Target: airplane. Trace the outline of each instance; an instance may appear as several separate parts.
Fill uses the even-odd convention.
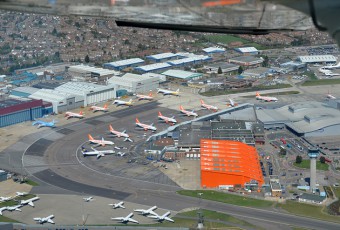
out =
[[[109,145],[114,145],[114,142],[110,141],[103,140],[105,139],[103,137],[101,140],[95,139],[89,134],[88,133],[89,142],[92,144],[96,144],[96,146],[94,147]]]
[[[200,103],[201,101],[201,107],[205,108],[206,109],[216,111],[214,112],[218,111],[218,108],[216,106],[205,104],[203,100],[201,98]]]
[[[7,206],[7,210],[12,212],[13,211],[21,211],[19,212],[23,211],[19,208],[23,206],[21,205],[17,205],[15,206]]]
[[[123,152],[118,152],[117,155],[121,157],[122,157],[127,153]]]
[[[3,202],[11,200],[13,198],[10,196],[8,197],[0,197],[0,202]]]
[[[56,121],[54,120],[50,122],[42,121],[43,120],[39,120],[33,119],[36,120],[32,123],[32,127],[33,126],[37,125],[38,128],[45,127],[49,127],[53,128],[57,127],[55,125]]]
[[[112,206],[113,209],[120,208],[126,209],[125,208],[123,205],[124,203],[122,200],[121,202],[112,204],[108,204],[111,206]]]
[[[272,101],[276,102],[279,100],[275,97],[261,96],[257,91],[256,93],[256,99],[258,100],[262,100],[266,102],[272,102]]]
[[[115,100],[114,101],[112,104],[117,104],[117,107],[121,105],[132,106],[132,99],[128,100],[130,101]]]
[[[325,72],[324,75],[327,76],[339,76],[340,74],[331,72],[330,70],[329,72]]]
[[[137,97],[139,101],[142,100],[153,100],[152,92],[150,92],[149,95],[146,95],[136,94],[136,98]]]
[[[91,106],[89,110],[93,110],[94,113],[98,111],[108,112],[108,107],[106,103],[104,106],[104,107],[95,106]]]
[[[163,89],[158,88],[157,91],[158,89],[157,93],[162,93],[164,96],[169,95],[179,96],[179,89],[178,89],[175,91],[174,91]]]
[[[238,105],[238,103],[236,103],[231,99],[229,97],[228,101],[229,99],[229,104],[228,102],[227,106],[234,107]]]
[[[157,215],[146,216],[150,218],[156,219],[161,222],[165,220],[172,222],[173,222],[175,221],[170,218],[166,216],[169,216],[171,212],[169,211],[167,212],[161,216],[159,216],[159,215],[155,213]]]
[[[21,205],[26,205],[27,204],[33,207],[34,207],[34,203],[33,202],[40,199],[39,197],[33,197],[33,198],[26,200],[21,200],[21,204],[20,202]]]
[[[86,197],[82,199],[86,202],[89,202],[94,200],[93,197]]]
[[[193,116],[197,117],[199,115],[193,111],[194,110],[190,111],[186,110],[181,106],[183,105],[180,105],[180,109],[181,113],[182,113],[188,116]]]
[[[0,210],[0,215],[2,215],[2,212],[8,209],[7,208],[5,205],[5,207],[1,207]]]
[[[118,220],[122,223],[133,222],[139,224],[139,223],[138,221],[131,218],[133,215],[133,213],[130,213],[129,215],[125,217],[121,217],[111,218],[113,220]]]
[[[51,215],[43,218],[39,217],[34,218],[32,219],[36,221],[40,224],[43,224],[47,222],[52,224],[56,224],[52,221],[52,218],[54,218],[54,215]]]
[[[82,146],[82,150],[81,151],[84,157],[89,156],[96,156],[98,160],[100,157],[104,157],[106,155],[112,154],[116,151],[112,150],[103,150],[99,151],[93,148],[90,148],[94,151],[89,151],[83,147]]]
[[[321,68],[326,69],[335,69],[340,68],[340,61],[339,63],[335,65],[324,66]]]
[[[16,192],[16,196],[24,196],[28,194],[27,192]]]
[[[146,131],[148,130],[152,130],[152,132],[154,132],[158,129],[154,126],[153,127],[153,123],[149,125],[141,123],[140,122],[137,117],[136,119],[136,124],[137,126],[142,128]]]
[[[125,132],[127,131],[125,130],[121,132],[117,131],[112,128],[112,125],[109,125],[109,130],[111,134],[115,135],[115,137],[125,137],[124,141],[128,141],[132,142],[132,140],[131,140],[129,135]]]
[[[178,120],[174,119],[174,115],[173,117],[169,117],[163,116],[161,112],[158,112],[158,118],[166,122],[166,123],[170,123],[174,124],[178,122],[176,121]]]
[[[151,214],[156,216],[157,214],[153,211],[158,208],[156,207],[158,206],[154,206],[148,209],[136,209],[133,211],[138,212],[143,215],[147,215]]]
[[[67,112],[65,113],[65,117],[67,117],[67,119],[73,118],[77,118],[82,119],[84,118],[84,115],[82,111],[78,112],[80,113]]]
[[[330,94],[328,90],[328,94],[326,96],[327,99],[336,99],[336,97]]]

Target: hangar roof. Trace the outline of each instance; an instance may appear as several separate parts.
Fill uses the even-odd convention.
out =
[[[259,52],[258,51],[255,47],[240,47],[242,48],[237,48],[235,49],[243,53],[255,52]]]
[[[185,79],[189,79],[197,77],[201,77],[203,75],[200,73],[196,73],[187,71],[179,70],[168,70],[162,73],[162,75],[165,75],[171,77]]]
[[[308,56],[299,56],[298,59],[302,62],[306,63],[323,62],[336,62],[337,60],[335,56],[331,55],[312,55]]]
[[[114,86],[98,85],[93,83],[83,82],[68,82],[56,88],[55,89],[59,91],[71,94],[80,95],[85,95],[90,93],[99,92],[105,90],[112,89],[113,87]]]
[[[117,61],[103,64],[105,65],[109,65],[115,67],[129,66],[128,65],[143,63],[144,61],[144,60],[140,58],[133,58],[129,59],[121,60]]]
[[[153,64],[147,65],[137,67],[134,69],[139,70],[141,70],[146,72],[149,71],[161,69],[171,67],[171,65],[167,63],[157,63]]]
[[[207,53],[216,53],[225,52],[225,49],[223,48],[213,47],[209,47],[202,50]]]

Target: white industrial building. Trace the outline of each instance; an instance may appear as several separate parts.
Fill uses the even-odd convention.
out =
[[[82,96],[84,98],[84,102],[83,105],[86,106],[92,104],[94,104],[108,100],[116,97],[116,89],[111,85],[99,85],[91,83],[83,82],[69,82],[57,87],[56,90],[70,94],[73,94],[78,96]]]
[[[121,75],[120,74],[120,72],[112,70],[100,68],[84,65],[74,65],[76,66],[71,66],[67,68],[67,72],[73,77],[82,80],[80,81],[85,81],[85,79],[93,78],[98,80],[100,79],[104,80],[113,76]]]
[[[255,55],[259,54],[259,51],[254,47],[242,47],[240,48],[236,48],[235,51],[239,52],[245,55]]]
[[[112,84],[116,86],[117,90],[120,89],[124,89],[132,93],[149,92],[147,91],[158,89],[160,80],[157,76],[153,77],[142,75],[128,73],[120,77],[113,77],[108,80],[108,84]]]
[[[299,55],[298,60],[303,63],[313,64],[320,63],[320,64],[324,63],[335,64],[337,61],[336,57],[332,55],[311,55],[309,56],[300,56]]]

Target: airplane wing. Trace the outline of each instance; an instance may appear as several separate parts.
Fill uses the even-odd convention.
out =
[[[165,217],[164,219],[171,222],[174,222],[174,220],[168,217]]]
[[[53,220],[49,219],[46,221],[52,224],[55,224]]]
[[[116,217],[114,218],[110,218],[113,220],[117,220],[121,221],[124,220],[124,217]]]
[[[32,219],[35,221],[41,221],[42,218],[38,217]]]
[[[27,205],[33,206],[31,207],[35,207],[33,202],[31,201],[27,203],[29,204]]]
[[[154,219],[159,219],[159,216],[155,215],[150,215],[146,217],[148,217]]]
[[[139,224],[139,222],[138,221],[131,218],[128,218],[128,221],[133,222]]]

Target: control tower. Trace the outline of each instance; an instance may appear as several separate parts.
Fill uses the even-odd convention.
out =
[[[311,192],[315,191],[316,187],[316,161],[319,155],[319,150],[317,149],[308,149],[308,155],[310,159],[310,190]]]

